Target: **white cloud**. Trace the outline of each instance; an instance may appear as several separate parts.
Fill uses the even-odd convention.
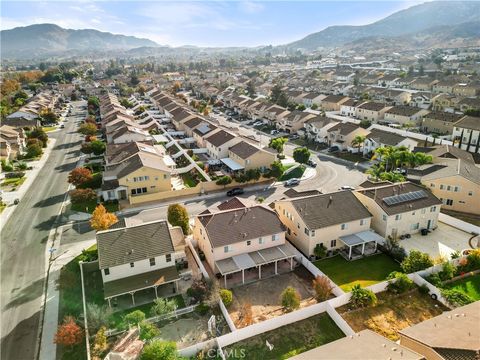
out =
[[[255,2],[247,0],[245,1],[241,1],[239,2],[239,6],[240,10],[246,13],[252,14],[253,13],[257,13],[263,11],[264,7],[264,5],[258,2]]]

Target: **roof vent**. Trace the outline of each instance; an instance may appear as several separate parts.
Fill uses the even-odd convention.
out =
[[[333,198],[331,195],[329,198],[329,201],[327,205],[327,208],[329,208],[329,207],[332,203],[333,202]]]

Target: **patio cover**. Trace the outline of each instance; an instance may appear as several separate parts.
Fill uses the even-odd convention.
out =
[[[166,143],[170,140],[168,138],[161,134],[156,134],[158,135],[153,135],[154,140],[159,143]]]
[[[354,234],[340,237],[340,240],[346,245],[350,247],[367,243],[371,242],[382,243],[384,242],[384,238],[372,231],[366,230],[368,231],[364,231]]]
[[[135,275],[115,280],[107,282],[104,282],[104,298],[106,299],[117,296],[161,285],[178,280],[179,276],[176,266],[171,266],[169,267],[145,273]]]
[[[233,171],[235,171],[244,169],[244,167],[237,163],[233,160],[229,158],[224,158],[220,160],[222,162]]]

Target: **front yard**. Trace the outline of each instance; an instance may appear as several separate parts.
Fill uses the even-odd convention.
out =
[[[291,171],[286,174],[283,174],[280,178],[279,180],[281,181],[285,181],[293,178],[297,178],[300,179],[303,175],[306,169],[307,168],[303,165],[300,165]]]
[[[243,358],[251,360],[286,359],[311,349],[331,342],[339,339],[345,336],[335,323],[326,313],[322,313],[301,321],[296,322],[245,340],[236,343],[223,349],[227,359],[234,359],[241,354],[246,354]],[[274,346],[272,350],[267,347],[266,341]]]
[[[471,276],[451,282],[444,285],[443,288],[448,289],[453,289],[461,292],[471,297],[475,301],[480,300],[480,273],[475,275]]]
[[[384,281],[391,272],[396,271],[401,271],[399,264],[395,262],[392,258],[384,254],[370,256],[362,259],[352,261],[348,261],[339,255],[334,257],[314,262],[314,265],[324,273],[335,283],[346,292],[350,291],[353,286],[358,284],[364,287],[369,286]]]
[[[70,209],[70,210],[80,212],[93,213],[93,212],[98,204],[97,203],[97,199],[94,199],[89,201],[78,203],[72,203]],[[119,210],[119,207],[118,202],[105,202],[101,204],[106,208],[107,211],[111,212],[115,212]]]
[[[332,153],[332,155],[338,158],[353,162],[366,162],[370,160],[362,156],[358,154],[347,152],[335,152],[337,153]]]
[[[18,187],[22,185],[26,179],[25,175],[24,177],[5,178],[0,185],[0,189],[4,191],[13,191],[18,190]]]
[[[358,309],[350,310],[350,303],[335,310],[343,317],[356,333],[367,328],[394,341],[399,340],[398,331],[436,316],[449,309],[439,302],[434,300],[427,294],[423,294],[417,289],[398,295],[387,291],[377,294],[378,301],[377,305]]]

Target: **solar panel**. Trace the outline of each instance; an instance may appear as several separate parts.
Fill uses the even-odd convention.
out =
[[[427,193],[423,190],[418,190],[420,191],[415,191],[397,195],[387,197],[383,198],[383,201],[389,206],[390,206],[406,202],[420,199],[428,197]]]

